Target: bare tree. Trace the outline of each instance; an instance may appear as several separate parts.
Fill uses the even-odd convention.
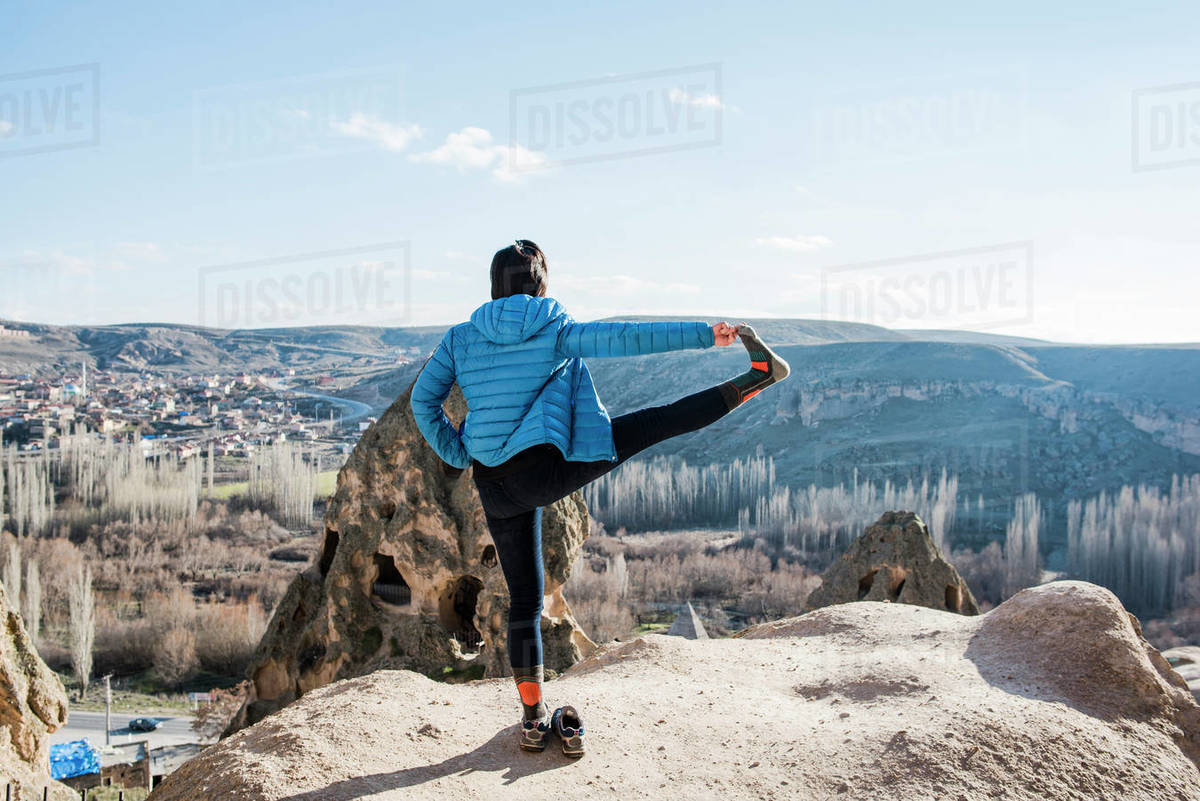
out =
[[[261,502],[269,503],[285,525],[307,526],[312,519],[318,472],[316,451],[288,441],[284,441],[256,451],[250,460],[248,494],[251,499]]]
[[[6,560],[3,575],[3,582],[11,603],[15,609],[20,609],[21,593],[21,556],[20,549],[15,541],[10,541],[6,550]]]
[[[1044,515],[1039,501],[1034,493],[1026,493],[1015,499],[1013,515],[1007,528],[1004,550],[1006,572],[1004,593],[1006,598],[1027,587],[1040,583],[1039,535]]]
[[[40,571],[38,563],[35,559],[31,558],[27,561],[26,568],[24,606],[23,616],[26,628],[31,641],[35,648],[40,634],[41,616],[41,588]]]
[[[195,635],[188,629],[181,627],[173,627],[163,636],[155,655],[154,667],[164,685],[176,687],[194,674],[198,666]]]
[[[761,455],[698,467],[679,459],[657,456],[650,460],[628,462],[583,488],[590,513],[613,526],[624,526],[633,530],[676,529],[692,526],[736,525],[739,531],[765,538],[772,546],[830,558],[837,555],[886,509],[910,509],[921,515],[938,547],[946,550],[950,544],[958,505],[958,479],[943,468],[939,478],[926,474],[917,485],[910,478],[904,486],[886,480],[881,486],[860,479],[856,470],[849,485],[797,488],[777,482],[773,457]]]
[[[86,693],[91,673],[95,630],[95,608],[90,566],[79,563],[70,579],[68,600],[70,624],[69,628],[72,665],[81,684],[82,692]]]
[[[1076,499],[1068,502],[1068,562],[1071,575],[1110,588],[1131,611],[1140,616],[1161,616],[1183,601],[1179,595],[1187,578],[1200,572],[1200,475],[1175,475],[1168,489],[1145,485],[1129,486],[1088,499]]]

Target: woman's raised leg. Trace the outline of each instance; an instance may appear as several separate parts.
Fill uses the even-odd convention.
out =
[[[644,408],[612,419],[612,430],[617,459],[613,461],[568,461],[555,449],[548,462],[536,470],[514,475],[504,480],[511,497],[529,505],[549,505],[614,469],[639,452],[666,439],[706,427],[759,393],[766,387],[787,377],[790,372],[789,365],[761,341],[750,326],[744,324],[738,327],[739,337],[751,358],[751,369],[731,379],[668,404]]]

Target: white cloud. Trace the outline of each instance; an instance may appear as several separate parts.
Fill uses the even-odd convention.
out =
[[[103,248],[88,248],[84,254],[64,249],[37,250],[33,249],[24,250],[19,257],[0,266],[39,271],[47,275],[90,277],[107,273],[127,271],[161,262],[167,257],[161,246],[153,242],[118,242]]]
[[[414,268],[411,272],[412,278],[420,280],[428,280],[449,281],[462,282],[468,277],[459,272],[455,272],[444,270],[435,270],[420,268]]]
[[[410,155],[411,161],[455,166],[460,172],[468,170],[489,169],[494,177],[503,181],[515,181],[522,172],[539,168],[546,163],[545,156],[520,146],[495,145],[490,131],[469,125],[458,132],[449,134],[443,144],[431,151]]]
[[[760,237],[753,240],[756,245],[769,247],[796,252],[810,252],[832,246],[834,241],[823,235],[799,235],[797,236],[780,236]]]
[[[158,261],[163,257],[162,249],[157,243],[151,242],[122,242],[115,245],[115,251],[119,256]]]
[[[555,277],[552,272],[551,285],[559,285],[568,290],[584,292],[590,295],[609,295],[642,297],[649,293],[669,293],[673,295],[696,295],[701,291],[697,285],[684,283],[653,281],[626,275],[581,276],[563,275]]]
[[[680,105],[689,105],[699,108],[717,110],[725,110],[731,108],[724,103],[717,94],[706,94],[692,95],[677,87],[670,90],[668,96],[671,102]]]
[[[111,265],[100,265],[93,259],[73,255],[60,250],[48,251],[25,250],[19,259],[7,266],[18,266],[25,269],[40,270],[47,273],[79,275],[89,275],[95,271]]]
[[[404,150],[412,140],[419,138],[424,134],[422,130],[417,124],[395,124],[358,112],[345,121],[333,121],[330,126],[343,136],[365,140],[373,143],[386,150],[397,152]]]

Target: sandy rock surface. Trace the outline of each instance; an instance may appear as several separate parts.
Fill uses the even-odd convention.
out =
[[[957,799],[1200,799],[1200,707],[1109,591],[1082,582],[1058,582],[1022,592],[985,616],[966,616],[898,603],[854,602],[746,629],[734,638],[692,640],[655,634],[606,645],[544,686],[549,705],[572,703],[582,711],[590,750],[578,761],[563,756],[555,740],[542,754],[517,749],[518,700],[510,677],[447,686],[410,671],[385,670],[317,688],[281,711],[209,748],[168,778],[151,796],[152,801],[336,801],[352,799],[648,798]]]

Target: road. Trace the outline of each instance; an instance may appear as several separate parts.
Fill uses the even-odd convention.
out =
[[[359,401],[285,387],[283,381],[278,379],[262,379],[262,383],[277,391],[295,394],[322,400],[341,409],[340,422],[344,424],[353,423],[372,414],[372,406]]]
[[[332,405],[341,407],[343,415],[339,418],[341,423],[348,424],[366,417],[372,413],[372,407],[365,403],[349,399],[292,389],[287,391],[296,394],[322,400]]]
[[[111,717],[112,727],[111,743],[117,744],[144,739],[149,739],[151,748],[199,741],[199,737],[191,728],[191,717],[184,715],[169,716],[165,714],[135,714],[113,713]],[[52,745],[86,737],[93,746],[103,746],[105,742],[105,713],[71,710],[68,715],[68,722],[66,726],[49,735],[49,741]],[[137,717],[155,718],[162,721],[159,728],[151,732],[136,732],[127,728],[128,721]]]

